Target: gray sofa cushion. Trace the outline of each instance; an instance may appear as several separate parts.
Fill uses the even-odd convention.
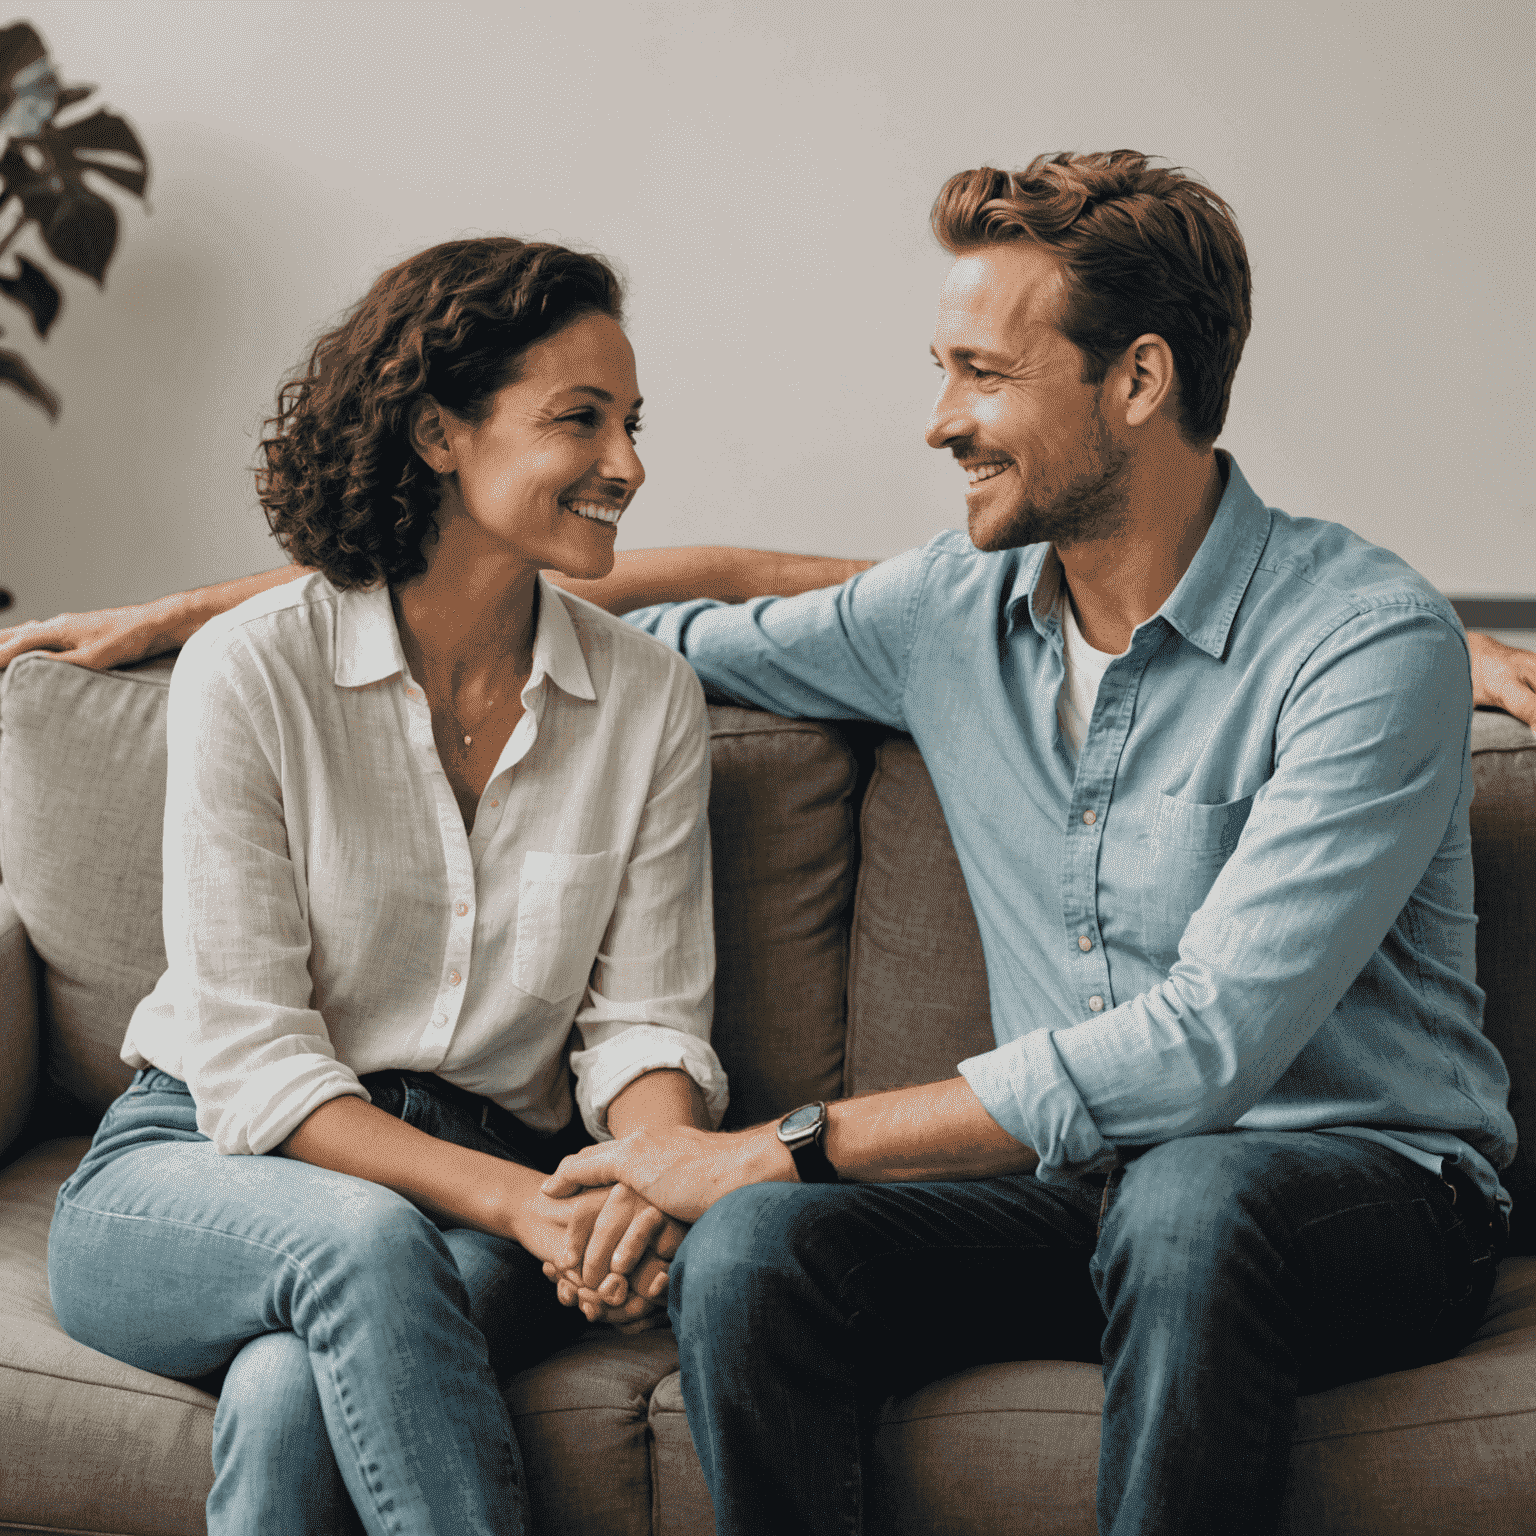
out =
[[[132,1073],[117,1056],[133,1008],[154,986],[166,963],[160,917],[162,820],[165,789],[165,712],[171,665],[168,657],[123,672],[95,673],[36,652],[6,668],[0,700],[0,869],[35,950],[45,965],[44,1070],[52,1085],[99,1111],[125,1087]]]

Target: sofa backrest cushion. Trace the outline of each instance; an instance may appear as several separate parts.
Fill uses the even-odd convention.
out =
[[[977,928],[937,798],[919,756],[909,740],[898,736],[881,743],[861,814],[862,858],[850,951],[849,1008],[845,1090],[850,1093],[948,1077],[960,1060],[994,1043]],[[1478,710],[1473,721],[1474,798],[1472,812],[1479,982],[1487,993],[1484,1029],[1502,1053],[1511,1075],[1511,1109],[1520,1131],[1520,1152],[1501,1178],[1516,1201],[1515,1244],[1519,1251],[1536,1251],[1536,734],[1506,714]]]
[[[714,875],[717,970],[713,1041],[729,1076],[731,1097],[726,1126],[751,1125],[815,1099],[834,1099],[842,1093],[848,934],[857,859],[857,763],[839,734],[816,722],[784,720],[761,711],[711,706],[713,772],[710,811]]]
[[[130,1014],[166,967],[161,922],[161,837],[166,774],[165,720],[171,662],[167,657],[121,672],[93,672],[36,652],[13,662],[4,675],[0,723],[0,871],[44,969],[43,1068],[51,1085],[91,1108],[101,1109],[125,1087],[132,1073],[118,1055]]]
[[[1500,1176],[1515,1201],[1513,1247],[1520,1252],[1536,1252],[1536,734],[1507,714],[1479,710],[1473,718],[1474,797],[1471,809],[1477,937],[1478,982],[1486,992],[1485,1031],[1502,1055],[1511,1076],[1510,1106],[1521,1140],[1514,1162]]]
[[[959,1061],[993,1046],[987,982],[978,928],[939,802],[919,753],[909,738],[899,735],[879,742],[861,813],[861,859],[850,952],[848,1039],[843,1090],[852,1094],[952,1077]]]
[[[6,669],[0,712],[0,873],[44,968],[44,1063],[51,1085],[90,1108],[102,1110],[131,1076],[118,1054],[130,1014],[165,968],[161,920],[161,834],[166,772],[166,712],[172,657],[107,674],[90,672],[45,654],[31,654]],[[856,762],[840,737],[826,727],[734,708],[711,709],[715,780],[711,803],[719,957],[715,1037],[732,1083],[731,1125],[748,1123],[815,1098],[836,1097],[842,1082],[847,929],[854,883]]]

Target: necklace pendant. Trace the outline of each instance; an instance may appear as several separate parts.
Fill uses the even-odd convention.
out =
[[[472,738],[470,735],[466,734],[463,739],[465,745],[468,746],[472,743]]]

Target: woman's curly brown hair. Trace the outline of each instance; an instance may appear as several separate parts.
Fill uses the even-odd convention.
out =
[[[276,415],[264,424],[257,492],[271,529],[292,560],[322,572],[339,590],[399,583],[426,570],[424,543],[435,534],[440,482],[409,441],[412,407],[425,396],[471,424],[484,420],[495,392],[517,379],[521,357],[532,345],[586,314],[601,313],[622,320],[622,285],[604,260],[557,245],[490,236],[446,242],[427,249],[382,274],[344,321],[317,341],[304,374],[279,387]]]

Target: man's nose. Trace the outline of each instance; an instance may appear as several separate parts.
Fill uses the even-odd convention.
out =
[[[949,381],[945,380],[935,401],[925,428],[925,441],[931,448],[940,449],[957,439],[969,435],[969,420]]]

